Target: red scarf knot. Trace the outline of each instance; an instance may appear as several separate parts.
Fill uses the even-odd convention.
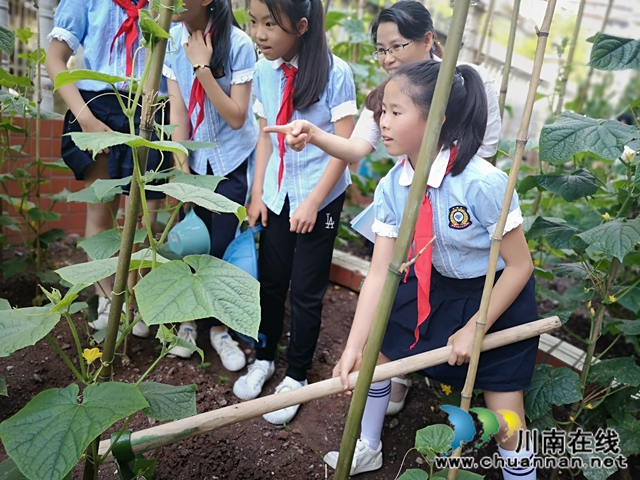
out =
[[[120,28],[113,38],[110,48],[110,62],[116,40],[122,35],[125,35],[126,53],[126,76],[130,76],[133,69],[133,46],[139,35],[137,26],[137,22],[139,17],[139,11],[146,6],[148,0],[139,0],[137,5],[133,5],[129,0],[113,0],[114,3],[126,11],[127,17],[122,24]]]

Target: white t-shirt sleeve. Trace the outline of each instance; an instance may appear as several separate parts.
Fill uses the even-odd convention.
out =
[[[372,147],[374,151],[382,134],[379,126],[374,119],[373,112],[365,107],[361,113],[359,118],[351,135],[351,138],[361,138],[367,141]]]
[[[483,142],[477,153],[478,156],[485,158],[492,158],[497,152],[501,131],[501,120],[499,110],[499,104],[497,95],[494,86],[493,81],[488,79],[485,73],[481,72],[487,99],[487,123]]]

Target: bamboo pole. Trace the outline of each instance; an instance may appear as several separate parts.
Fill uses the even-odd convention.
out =
[[[579,98],[579,102],[575,112],[582,113],[583,106],[588,97],[589,90],[592,76],[594,71],[594,67],[589,67],[589,68],[583,91]],[[605,31],[610,15],[613,3],[613,0],[608,0],[608,2],[600,31],[602,34]]]
[[[126,289],[133,243],[141,199],[140,185],[137,180],[137,175],[133,175],[131,185],[129,202],[127,206],[120,250],[109,319],[103,351],[102,363],[103,367],[99,377],[99,381],[109,381],[112,375],[112,365],[115,355],[115,348],[123,303]],[[159,86],[167,43],[167,39],[159,39],[151,54],[149,72],[143,84],[143,101],[140,125],[140,135],[150,141],[154,128],[154,106]],[[159,13],[159,24],[165,31],[169,30],[173,10],[174,0],[162,0],[162,7]],[[148,148],[142,147],[137,149],[138,157],[137,167],[143,175],[146,170]]]
[[[341,444],[335,477],[336,480],[346,480],[349,476],[353,456],[360,429],[360,425],[373,374],[400,279],[403,274],[402,264],[406,261],[421,203],[425,193],[426,184],[433,160],[436,156],[440,133],[448,101],[469,7],[470,0],[456,0],[444,56],[439,72],[432,103],[416,165],[415,173],[395,247],[383,288],[383,294],[378,305],[373,324],[365,349],[358,379],[351,404]]]
[[[581,22],[586,0],[581,0],[579,6],[577,14],[576,21],[564,70],[561,80],[560,90],[556,107],[555,114],[556,116],[561,114],[568,80],[572,67],[573,59],[581,24]]]
[[[504,109],[505,105],[510,73],[512,62],[518,20],[521,0],[514,0],[512,16],[508,40],[507,50],[502,75],[502,81],[499,96],[499,109],[501,120],[503,117]]]
[[[318,382],[287,392],[272,395],[214,410],[176,421],[132,433],[130,437],[133,453],[137,454],[170,445],[176,442],[242,421],[290,406],[326,397],[344,391],[339,377]],[[380,381],[391,377],[416,371],[446,362],[452,347],[448,346],[378,366],[375,370],[372,380]],[[483,340],[482,351],[496,348],[540,335],[560,327],[561,323],[558,317],[550,317],[487,335]],[[110,440],[104,440],[100,443],[99,454],[103,455],[109,448]],[[355,372],[349,375],[349,389],[356,385],[359,373]],[[113,457],[107,457],[106,462],[113,461]]]
[[[479,65],[481,64],[482,52],[484,47],[484,43],[487,36],[492,19],[495,4],[495,0],[490,0],[488,8],[486,17],[484,23],[480,40],[477,49],[474,61],[475,64]]]
[[[555,7],[556,0],[549,0],[542,25],[541,30],[537,31],[538,39],[534,64],[523,114],[516,142],[516,152],[510,173],[500,214],[491,242],[488,267],[486,278],[477,320],[473,347],[466,379],[463,389],[460,407],[466,411],[469,410],[479,362],[481,346],[484,336],[490,299],[494,283],[501,241],[518,176],[522,157],[527,140],[529,127],[542,67],[549,32]],[[457,469],[450,469],[447,480],[456,480]],[[459,447],[452,455],[459,458],[461,451]]]

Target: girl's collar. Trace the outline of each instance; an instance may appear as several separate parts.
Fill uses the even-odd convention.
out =
[[[443,147],[438,154],[432,164],[427,185],[432,188],[439,188],[445,176],[449,160],[450,153],[448,148]],[[410,186],[413,180],[414,174],[414,170],[407,157],[404,155],[399,158],[399,160],[402,164],[400,175],[398,179],[398,184],[401,186]]]
[[[183,21],[182,25],[183,29],[182,28],[181,44],[182,46],[188,43],[191,34],[188,30],[187,26],[186,26]],[[211,31],[211,30],[213,26],[213,17],[211,17],[208,22],[205,32],[205,34]]]
[[[291,61],[287,62],[281,57],[272,61],[271,65],[273,69],[278,69],[282,66],[281,65],[286,63],[293,67],[298,68],[298,55],[295,55]]]

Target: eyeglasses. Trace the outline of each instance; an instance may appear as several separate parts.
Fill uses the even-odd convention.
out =
[[[372,54],[372,55],[375,60],[379,60],[380,57],[384,57],[385,55],[389,54],[394,56],[402,52],[406,46],[412,43],[412,41],[402,44],[398,44],[394,45],[387,49],[381,48],[376,49]]]

